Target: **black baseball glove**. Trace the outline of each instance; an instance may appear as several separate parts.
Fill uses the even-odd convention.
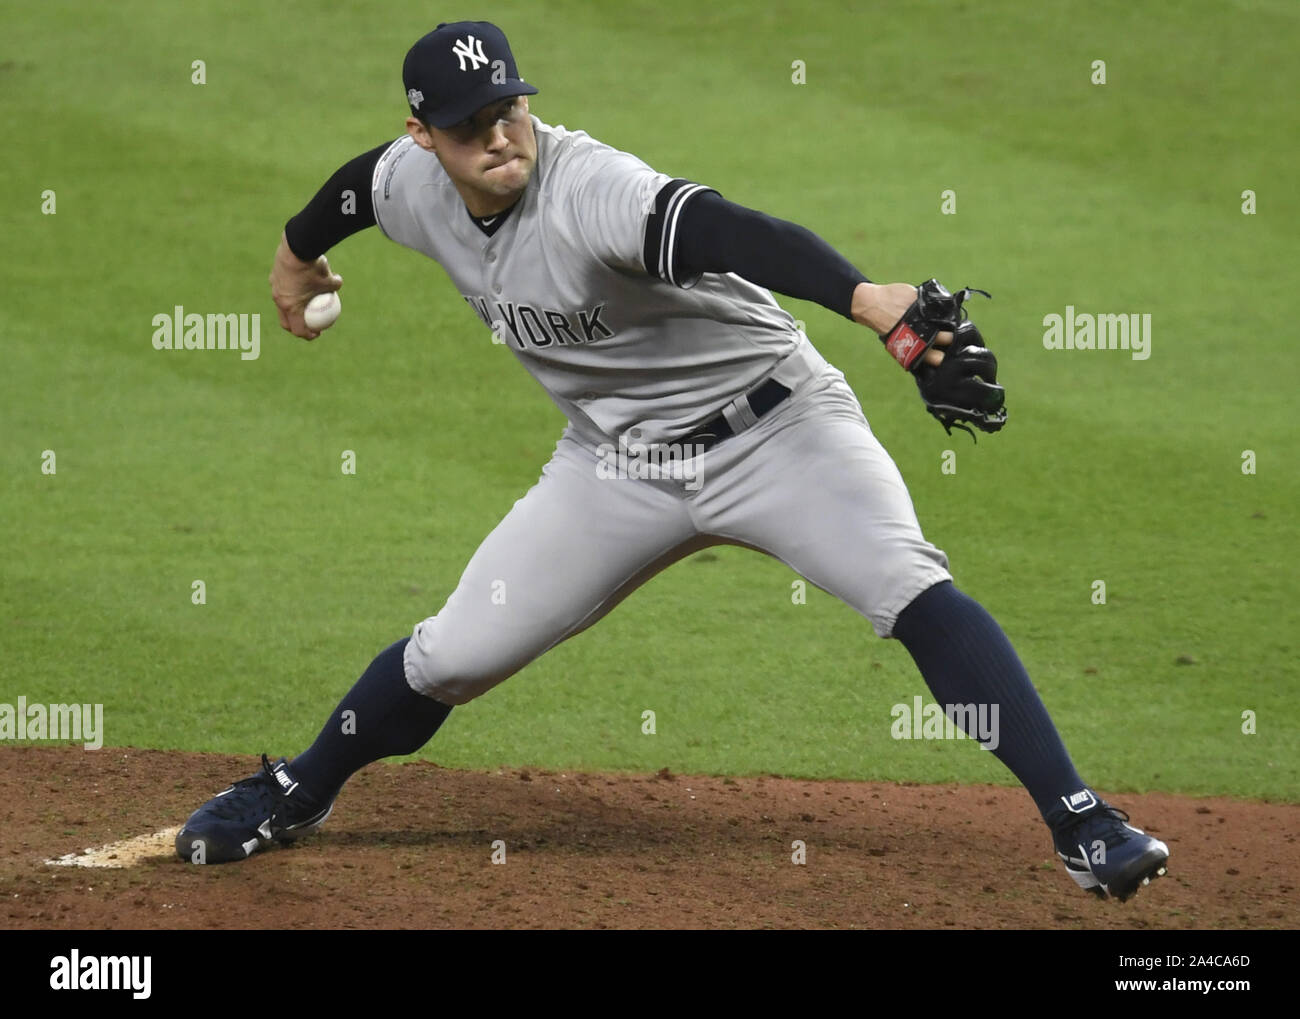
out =
[[[975,436],[968,423],[990,433],[1000,430],[1007,421],[1003,387],[997,384],[997,359],[986,347],[976,325],[967,319],[963,304],[974,292],[991,297],[986,291],[966,287],[953,296],[934,278],[919,285],[917,298],[894,327],[882,339],[887,349],[903,367],[913,373],[926,408],[949,432],[955,426]],[[955,335],[950,346],[943,348],[943,360],[939,366],[928,365],[923,356],[934,345],[939,332],[950,331]]]

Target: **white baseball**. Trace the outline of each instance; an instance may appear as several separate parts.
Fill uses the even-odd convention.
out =
[[[337,319],[341,312],[341,301],[336,291],[315,295],[305,307],[304,316],[305,322],[308,328],[314,331],[321,331],[331,326]]]

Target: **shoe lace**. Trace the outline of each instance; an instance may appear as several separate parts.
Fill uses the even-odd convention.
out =
[[[1072,843],[1078,840],[1077,831],[1084,826],[1088,827],[1089,841],[1102,840],[1108,849],[1113,848],[1128,839],[1129,835],[1123,823],[1130,820],[1130,815],[1126,812],[1103,802],[1097,809],[1064,824],[1059,830],[1058,837],[1063,841]]]
[[[262,770],[253,776],[234,783],[231,792],[217,799],[212,809],[213,814],[225,820],[237,820],[264,805],[268,807],[272,805],[279,794],[279,787],[267,756],[264,752],[262,756]]]

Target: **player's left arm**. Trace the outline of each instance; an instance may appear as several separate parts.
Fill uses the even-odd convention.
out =
[[[917,287],[907,283],[876,284],[869,279],[829,244],[807,228],[728,201],[714,191],[688,181],[675,180],[662,189],[648,223],[644,258],[648,271],[678,285],[704,273],[733,273],[751,282],[790,297],[812,301],[886,336],[917,298]],[[938,365],[944,354],[933,348],[925,354],[928,363]],[[945,331],[937,337],[936,346],[947,346],[953,335]]]
[[[690,285],[692,277],[704,272],[729,272],[780,293],[818,303],[872,329],[881,337],[888,352],[913,375],[927,410],[951,433],[952,427],[997,432],[1007,423],[1004,388],[997,384],[997,361],[961,305],[975,290],[966,288],[953,295],[933,279],[918,288],[908,284],[875,285],[823,240],[803,227],[730,203],[714,192],[687,181],[672,181],[661,190],[672,196],[666,204],[658,201],[646,227],[645,269],[677,285]]]

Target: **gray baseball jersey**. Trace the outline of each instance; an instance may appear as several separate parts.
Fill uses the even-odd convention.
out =
[[[861,612],[886,637],[900,611],[924,590],[949,577],[945,554],[923,539],[902,477],[873,435],[844,376],[826,362],[767,290],[730,273],[685,280],[672,260],[677,216],[701,186],[659,174],[636,157],[532,117],[538,153],[533,177],[506,222],[489,237],[472,220],[438,158],[403,136],[381,155],[371,182],[376,221],[385,235],[438,261],[483,323],[492,326],[570,421],[541,477],[479,546],[442,610],[417,624],[403,656],[410,687],[448,704],[462,704],[490,689],[556,644],[590,626],[651,576],[699,548],[726,542],[765,551]],[[722,413],[736,434],[689,460],[690,471],[678,475],[611,472],[609,452],[672,443]],[[791,390],[789,397],[760,419],[744,396],[769,377]]]
[[[470,221],[454,185],[435,156],[402,136],[380,158],[371,183],[376,221],[387,237],[437,260],[484,323],[495,330],[576,427],[593,436],[615,437],[637,426],[645,441],[671,441],[718,413],[720,407],[767,374],[801,340],[795,323],[766,290],[729,273],[680,280],[669,256],[677,214],[700,186],[681,187],[662,220],[661,237],[649,239],[660,261],[645,266],[647,222],[659,191],[672,180],[632,155],[604,145],[583,132],[545,125],[533,116],[538,157],[532,181],[505,224],[489,238]]]

